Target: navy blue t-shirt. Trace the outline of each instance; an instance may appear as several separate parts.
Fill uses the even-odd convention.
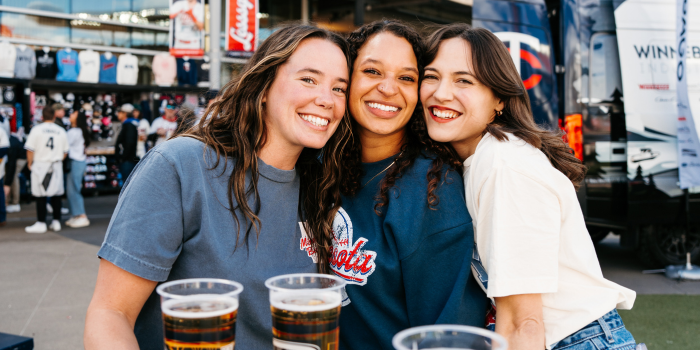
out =
[[[472,276],[470,267],[474,240],[472,221],[466,208],[462,177],[457,171],[449,171],[447,181],[442,181],[436,190],[440,202],[433,208],[429,207],[427,199],[427,174],[432,165],[432,158],[418,157],[413,165],[396,182],[396,186],[391,190],[388,204],[381,208],[382,216],[375,215],[374,209],[383,174],[374,179],[354,197],[342,196],[342,204],[333,224],[335,238],[330,268],[347,282],[340,319],[340,349],[349,350],[392,349],[391,340],[397,332],[411,327],[434,324],[458,324],[484,327],[488,300]],[[393,162],[393,157],[374,163],[363,163],[362,185]]]
[[[197,62],[191,59],[185,60],[182,58],[176,58],[177,68],[177,78],[179,86],[193,85],[197,85],[198,67]]]

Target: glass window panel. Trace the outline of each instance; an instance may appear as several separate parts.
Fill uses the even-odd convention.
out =
[[[168,33],[151,31],[149,30],[132,29],[132,41],[131,47],[136,48],[142,49],[157,50],[168,50]]]
[[[84,21],[72,21],[71,42],[74,43],[94,45],[99,45],[123,47],[130,47],[130,37],[129,28],[102,24],[96,22]]]
[[[141,0],[139,1],[134,1],[132,11],[140,11],[146,9],[169,9],[169,0]]]
[[[49,11],[56,12],[65,13],[69,13],[70,9],[70,0],[49,0],[51,1],[43,0],[0,0],[1,5],[32,9],[37,10]],[[96,2],[103,1],[101,0],[93,0]]]
[[[7,36],[26,39],[44,40],[63,43],[69,42],[70,32],[69,25],[67,20],[10,13],[3,13],[0,13],[0,22],[2,25],[3,36]]]
[[[129,11],[130,9],[130,0],[72,0],[72,7],[71,9],[72,13],[104,14],[110,14],[114,12]]]

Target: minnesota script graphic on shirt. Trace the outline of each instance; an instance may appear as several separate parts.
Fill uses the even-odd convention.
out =
[[[350,284],[365,285],[369,276],[374,272],[377,253],[373,251],[362,249],[369,241],[365,238],[361,237],[354,241],[353,238],[353,226],[350,218],[341,206],[334,219],[333,224],[334,237],[333,238],[333,249],[330,264],[331,268],[335,274],[344,279]]]
[[[373,273],[376,267],[375,262],[378,253],[363,248],[369,240],[360,236],[355,242],[353,239],[353,226],[350,218],[343,208],[341,207],[336,214],[333,223],[333,230],[334,234],[332,255],[330,259],[330,266],[333,272],[338,276],[346,280],[348,284],[366,285],[368,277]],[[303,223],[299,222],[301,234],[300,245],[300,250],[302,250],[317,263],[317,258],[316,249],[313,240],[308,236]]]

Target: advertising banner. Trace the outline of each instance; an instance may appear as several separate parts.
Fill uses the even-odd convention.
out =
[[[615,11],[616,30],[620,58],[627,137],[627,175],[630,181],[643,181],[669,197],[676,197],[683,194],[679,181],[679,160],[682,156],[679,151],[688,147],[679,147],[679,138],[688,138],[678,133],[678,94],[677,73],[678,55],[676,39],[676,0],[647,1],[643,0],[626,0]],[[689,21],[687,27],[685,75],[687,80],[686,106],[698,116],[700,112],[700,22]],[[684,0],[690,2],[688,18],[698,18],[700,7],[700,0]]]
[[[680,186],[681,189],[686,189],[690,187],[700,186],[700,143],[690,107],[690,103],[688,89],[688,67],[686,58],[693,48],[689,45],[688,4],[688,0],[677,0],[676,35],[677,64],[676,66],[678,119],[677,120],[678,152],[678,159]]]
[[[257,47],[259,28],[258,12],[259,8],[257,0],[227,0],[226,7],[226,41],[225,48],[229,57],[242,57],[246,58],[252,56]]]
[[[191,56],[204,56],[204,0],[170,0],[170,54],[176,57]]]

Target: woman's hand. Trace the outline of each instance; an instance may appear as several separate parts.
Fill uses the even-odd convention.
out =
[[[97,349],[133,349],[138,350],[139,346],[133,331],[136,320],[145,302],[151,294],[156,286],[157,282],[144,279],[128,272],[118,267],[106,260],[101,259],[95,291],[87,312],[84,336],[84,345],[86,350]]]
[[[545,348],[545,340],[543,318],[543,308],[541,294],[524,294],[495,298],[496,304],[496,332],[504,337],[509,341],[509,350],[541,350]]]

